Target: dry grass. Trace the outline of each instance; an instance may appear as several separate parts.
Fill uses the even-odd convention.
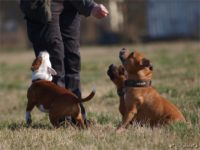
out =
[[[19,149],[56,149],[83,150],[110,149],[157,150],[200,149],[200,145],[199,141],[200,137],[200,75],[199,61],[200,55],[200,44],[193,42],[180,42],[178,43],[164,43],[140,45],[130,45],[110,47],[85,47],[81,49],[82,61],[82,73],[81,77],[82,84],[83,96],[87,95],[94,84],[97,86],[97,92],[95,98],[91,101],[85,104],[88,113],[88,117],[96,122],[94,126],[84,131],[80,131],[69,127],[65,127],[58,129],[54,129],[49,122],[47,115],[41,113],[35,108],[32,114],[33,118],[33,125],[28,128],[24,123],[24,117],[26,102],[26,91],[30,83],[30,79],[31,73],[29,69],[34,56],[33,52],[29,51],[13,51],[8,53],[3,50],[0,55],[0,150]],[[154,65],[154,74],[153,85],[162,95],[168,98],[180,108],[187,120],[187,124],[177,124],[152,130],[147,127],[140,127],[136,125],[129,128],[126,132],[119,134],[115,134],[115,128],[121,119],[118,110],[118,98],[116,94],[116,89],[107,76],[106,73],[108,65],[112,63],[119,64],[118,53],[121,47],[126,47],[132,49],[137,49],[143,51],[147,57],[151,59]]]

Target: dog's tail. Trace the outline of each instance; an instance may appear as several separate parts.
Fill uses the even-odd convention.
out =
[[[85,98],[80,98],[80,101],[81,103],[86,102],[92,99],[94,96],[96,92],[96,87],[94,86],[90,94]]]

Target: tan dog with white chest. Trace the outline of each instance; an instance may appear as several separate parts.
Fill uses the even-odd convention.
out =
[[[80,103],[88,101],[92,99],[95,94],[95,90],[94,90],[85,98],[79,98],[73,93],[69,90],[61,87],[51,82],[52,78],[52,74],[56,74],[55,69],[54,71],[52,67],[51,69],[51,64],[49,60],[49,54],[46,52],[41,52],[40,54],[33,62],[31,69],[33,71],[32,78],[32,83],[27,92],[27,96],[28,100],[26,111],[26,123],[29,124],[32,122],[31,117],[31,112],[35,105],[36,106],[43,112],[48,112],[50,121],[54,127],[60,127],[59,120],[67,116],[72,116],[79,124],[81,128],[85,128],[85,125],[82,114],[81,115]]]
[[[157,126],[168,124],[179,121],[185,122],[185,118],[175,105],[174,105],[169,101],[161,96],[151,85],[152,76],[153,68],[150,61],[144,57],[144,55],[138,52],[131,52],[126,49],[122,49],[119,54],[119,56],[128,74],[127,79],[124,83],[125,89],[125,96],[124,96],[126,111],[121,124],[118,128],[119,132],[128,127],[129,123],[133,120],[142,124],[148,124],[152,127]]]

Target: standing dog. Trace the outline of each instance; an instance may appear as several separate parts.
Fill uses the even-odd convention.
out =
[[[52,75],[54,75],[57,73],[51,68],[51,64],[49,60],[49,54],[46,52],[41,52],[40,54],[33,62],[31,69],[33,71],[32,76],[32,83],[27,92],[28,104],[27,102],[26,113],[26,123],[29,124],[32,122],[31,117],[31,112],[35,105],[36,106],[43,112],[48,112],[50,121],[54,127],[58,127],[60,126],[59,121],[59,119],[63,118],[66,116],[71,116],[79,123],[80,127],[81,128],[85,128],[85,125],[82,114],[81,115],[80,103],[88,101],[92,99],[95,94],[95,90],[92,91],[87,97],[82,99],[77,97],[76,95],[69,90],[61,87],[51,82],[52,78]]]
[[[144,55],[138,52],[131,52],[126,49],[122,49],[119,54],[119,56],[123,64],[123,65],[127,72],[127,79],[124,83],[125,89],[126,87],[124,98],[125,106],[126,110],[121,123],[118,128],[118,132],[119,132],[128,127],[129,123],[133,120],[142,124],[149,124],[151,127],[169,124],[173,122],[180,121],[185,122],[185,118],[175,105],[174,105],[166,99],[161,96],[151,85],[152,76],[153,68],[150,61],[144,57]]]

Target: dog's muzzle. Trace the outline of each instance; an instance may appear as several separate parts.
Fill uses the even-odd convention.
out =
[[[126,50],[125,48],[122,48],[119,53],[119,57],[122,63],[126,62],[125,61],[125,57],[124,59],[125,55],[124,57]]]

